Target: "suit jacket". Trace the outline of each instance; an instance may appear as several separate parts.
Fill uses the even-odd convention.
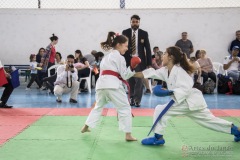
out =
[[[147,66],[151,66],[152,65],[151,50],[151,49],[148,37],[148,33],[145,31],[141,29],[138,29],[138,41],[137,39],[138,45],[138,53],[140,60],[141,58],[141,62],[140,66],[141,70],[147,69],[146,68]],[[128,37],[128,50],[124,55],[126,61],[126,65],[129,66],[130,66],[130,61],[132,57],[131,55],[132,49],[132,29],[130,28],[125,30],[121,33],[124,35],[127,37]]]

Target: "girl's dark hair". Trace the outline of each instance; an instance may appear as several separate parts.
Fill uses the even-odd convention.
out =
[[[61,60],[62,58],[62,56],[60,52],[56,52],[56,54],[58,54],[60,58]]]
[[[77,50],[74,52],[80,54],[80,58],[81,57],[83,56],[81,50]]]
[[[79,57],[75,59],[78,63],[79,61],[81,60],[79,59],[83,57],[81,50],[77,50],[74,52],[79,54]]]
[[[45,53],[45,48],[40,48],[38,52],[39,55],[40,53],[41,52],[39,51],[44,50]]]
[[[197,50],[195,54],[196,61],[198,59],[199,59],[198,55],[200,54],[200,50]]]
[[[31,54],[29,58],[30,60],[31,63],[33,59],[36,55],[35,54]]]
[[[53,34],[52,33],[52,37],[50,37],[50,40],[52,41],[56,40],[54,41],[58,40],[58,37]]]
[[[95,55],[95,59],[98,63],[99,60],[99,57],[104,57],[104,56],[103,52],[97,52]]]
[[[116,35],[116,33],[114,32],[109,32],[107,38],[108,39],[104,42],[101,42],[100,44],[102,49],[106,51],[111,50],[109,49],[115,48],[118,43],[121,44],[125,43],[129,40],[128,39],[126,36],[122,35]]]
[[[168,55],[173,57],[173,64],[180,64],[180,65],[188,74],[192,74],[194,71],[195,70],[193,65],[190,64],[185,53],[183,53],[179,47],[173,46],[168,48],[167,47],[167,51]]]

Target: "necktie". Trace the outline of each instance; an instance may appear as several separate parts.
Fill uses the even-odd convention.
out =
[[[135,32],[133,32],[132,41],[132,55],[136,54],[136,37]]]

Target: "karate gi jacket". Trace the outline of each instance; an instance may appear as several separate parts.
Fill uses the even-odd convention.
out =
[[[174,65],[170,73],[170,75],[168,75],[168,70],[165,66],[157,70],[151,68],[143,71],[144,78],[150,78],[162,80],[166,82],[167,84],[168,90],[172,90],[174,94],[173,95],[172,97],[175,102],[175,105],[179,105],[183,102],[186,101],[190,110],[197,110],[206,108],[207,106],[206,102],[203,96],[201,91],[195,88],[193,88],[193,80],[191,76],[180,66],[178,65]]]
[[[101,62],[100,67],[100,76],[97,81],[96,86],[96,90],[101,89],[119,89],[123,84],[124,83],[115,76],[111,75],[101,75],[101,72],[104,70],[110,70],[119,73],[122,78],[122,79],[126,80],[133,76],[136,73],[132,71],[131,70],[129,66],[127,69],[125,58],[121,55],[119,51],[115,50],[112,50],[111,52],[105,55]]]

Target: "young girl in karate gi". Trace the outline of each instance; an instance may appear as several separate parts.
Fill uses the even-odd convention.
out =
[[[134,141],[138,140],[131,135],[132,129],[132,118],[131,109],[123,84],[122,80],[119,79],[119,76],[124,80],[128,79],[136,73],[132,71],[130,67],[126,68],[126,62],[123,56],[128,49],[128,38],[122,35],[117,35],[113,32],[108,32],[108,36],[106,41],[101,43],[102,50],[109,51],[111,52],[105,55],[101,62],[100,67],[100,76],[96,84],[96,104],[90,113],[81,131],[82,133],[91,131],[88,128],[94,128],[99,120],[103,109],[104,105],[111,101],[117,109],[119,124],[119,129],[125,132],[125,141]]]
[[[174,101],[173,105],[168,110],[162,117],[153,130],[155,134],[154,133],[154,137],[145,138],[141,141],[143,145],[160,145],[165,143],[163,136],[169,118],[179,115],[186,115],[201,126],[217,131],[232,134],[235,136],[235,141],[240,141],[240,133],[239,128],[233,125],[233,123],[216,117],[212,114],[208,108],[204,98],[200,90],[193,88],[193,80],[191,75],[194,71],[194,67],[190,65],[185,54],[181,50],[180,48],[174,46],[167,48],[162,58],[163,62],[163,67],[157,70],[151,68],[135,74],[135,77],[143,78],[148,78],[159,79],[167,82],[168,91],[169,90],[173,91],[172,98]],[[157,105],[154,112],[154,116],[153,120],[154,122],[167,105]]]

